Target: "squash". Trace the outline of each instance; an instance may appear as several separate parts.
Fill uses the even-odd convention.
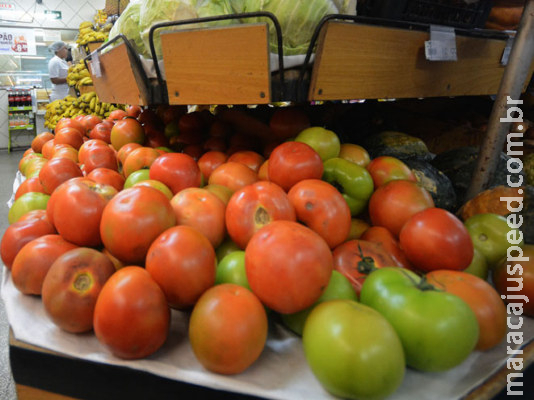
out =
[[[452,183],[448,177],[442,172],[433,166],[429,162],[413,159],[407,159],[402,161],[411,169],[415,176],[419,185],[427,190],[431,195],[434,201],[435,206],[453,212],[457,210],[457,197]]]
[[[467,190],[471,182],[473,172],[477,162],[479,152],[478,147],[470,146],[465,146],[454,149],[438,154],[431,162],[432,165],[449,177],[453,185],[459,200],[463,202]],[[511,158],[503,152],[501,152],[497,167],[493,177],[490,182],[488,188],[492,188],[501,185],[507,186],[507,161]],[[523,172],[519,173],[524,176]]]
[[[370,135],[365,139],[364,146],[372,158],[385,155],[395,157],[402,160],[409,159],[417,159],[427,161],[432,159],[434,155],[430,153],[424,141],[419,138],[400,132],[394,131],[384,131],[377,134]]]
[[[500,185],[491,189],[487,189],[465,203],[458,211],[457,215],[464,221],[465,221],[473,215],[487,213],[492,213],[504,216],[508,215],[510,213],[507,207],[507,203],[499,200],[502,197],[520,197],[524,196],[518,193],[518,188],[514,188],[502,185]]]

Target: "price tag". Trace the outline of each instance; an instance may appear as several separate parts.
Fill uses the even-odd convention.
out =
[[[432,61],[457,61],[457,52],[455,31],[453,27],[449,27],[434,25],[430,25],[430,40],[425,41],[425,55],[427,60]]]
[[[97,51],[96,50],[91,53],[91,67],[93,75],[98,78],[101,77],[101,70],[100,66],[99,55]]]

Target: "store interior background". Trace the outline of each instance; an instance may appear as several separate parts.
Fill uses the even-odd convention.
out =
[[[97,10],[105,7],[105,0],[68,0],[43,0],[40,5],[34,0],[9,0],[4,3],[13,5],[11,10],[0,9],[0,28],[15,28],[34,29],[37,55],[33,56],[24,56],[0,55],[0,151],[6,150],[8,146],[9,128],[8,113],[8,93],[7,88],[14,85],[28,87],[34,87],[33,94],[33,104],[35,120],[35,130],[19,131],[12,134],[13,147],[28,148],[34,135],[45,131],[44,124],[44,107],[48,101],[47,96],[51,89],[51,85],[48,75],[48,61],[55,55],[48,50],[48,46],[57,40],[62,40],[74,46],[79,24],[83,21],[92,20]],[[45,10],[54,11],[61,11],[61,19],[52,19],[49,15],[45,14]],[[73,57],[77,54],[74,48]]]

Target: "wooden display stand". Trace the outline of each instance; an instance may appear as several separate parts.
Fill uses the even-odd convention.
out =
[[[447,96],[487,95],[496,94],[504,71],[501,59],[506,44],[505,40],[460,36],[456,37],[458,61],[428,61],[425,57],[425,41],[429,40],[429,32],[345,22],[330,22],[322,30],[318,42],[308,95],[309,100],[322,100],[411,98]]]
[[[140,71],[132,65],[136,62],[131,57],[135,57],[129,53],[126,44],[122,43],[103,54],[100,52],[99,59],[101,72],[101,76],[97,77],[93,72],[92,61],[88,61],[88,68],[91,74],[95,90],[101,102],[111,103],[145,105],[150,105],[149,83],[146,79],[142,77]]]
[[[169,104],[268,104],[271,100],[268,30],[267,24],[250,24],[218,28],[183,30],[170,33],[161,34],[162,50],[166,76],[166,82]]]

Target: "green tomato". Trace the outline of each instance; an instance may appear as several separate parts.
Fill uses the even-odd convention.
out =
[[[298,335],[302,335],[303,329],[307,318],[315,306],[322,302],[331,300],[342,299],[357,301],[357,295],[349,280],[342,274],[338,271],[334,270],[326,288],[315,304],[305,309],[295,313],[289,314],[282,314],[281,317],[283,324]]]
[[[337,135],[333,131],[320,127],[311,127],[305,129],[298,134],[294,140],[298,142],[302,142],[307,144],[313,148],[319,155],[323,162],[331,158],[338,157],[340,150],[340,141]]]
[[[150,179],[149,174],[149,169],[141,169],[131,173],[126,179],[124,185],[124,189],[126,189],[132,187],[137,183],[143,181],[148,180]]]
[[[473,311],[462,299],[452,294],[437,290],[413,272],[402,268],[386,267],[374,271],[367,276],[360,293],[360,302],[378,311],[389,321],[396,331],[403,345],[408,366],[423,371],[445,371],[462,363],[470,354],[477,344],[479,335],[479,325]]]
[[[215,284],[229,283],[233,283],[251,290],[250,286],[249,286],[245,268],[245,252],[241,250],[234,251],[224,256],[218,264],[216,270],[216,275]]]
[[[50,196],[46,194],[38,192],[27,192],[19,197],[17,200],[15,200],[8,213],[8,221],[10,225],[16,222],[25,214],[30,211],[40,209],[45,210]]]
[[[364,210],[374,190],[374,184],[371,176],[367,170],[359,165],[341,158],[335,157],[324,162],[324,169],[322,179],[335,186],[341,192],[349,207],[352,216],[355,216]]]
[[[485,280],[488,278],[488,264],[486,259],[482,253],[475,248],[474,251],[473,259],[470,264],[463,272],[469,273],[478,277]]]
[[[238,251],[242,249],[234,242],[229,238],[227,238],[217,247],[216,252],[216,257],[218,262],[219,262],[227,255],[235,251]]]
[[[467,219],[464,223],[472,239],[474,247],[485,256],[490,269],[497,265],[500,260],[507,255],[507,250],[511,245],[508,240],[507,235],[509,231],[517,231],[517,229],[511,229],[508,225],[506,218],[496,214],[487,213],[483,214],[476,214]],[[521,247],[524,243],[517,244]]]
[[[315,307],[307,319],[303,333],[303,348],[308,363],[314,375],[325,389],[332,394],[341,398],[365,400],[370,399],[381,399],[395,392],[402,382],[405,372],[405,359],[401,342],[392,327],[384,317],[369,307],[350,300],[330,300],[322,303]]]

